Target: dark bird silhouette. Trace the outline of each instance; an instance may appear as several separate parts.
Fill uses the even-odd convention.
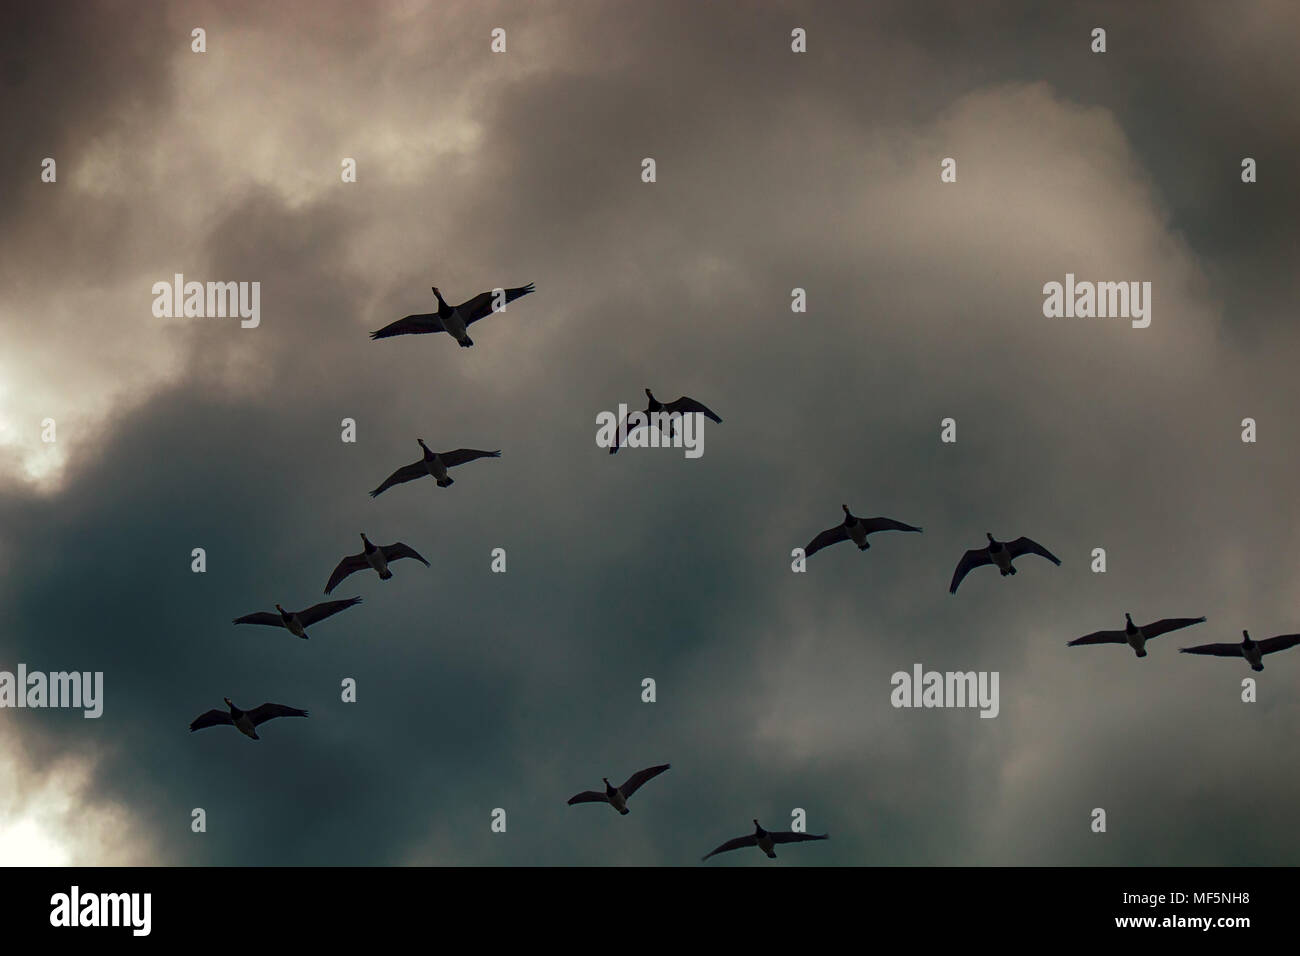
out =
[[[619,787],[612,786],[607,778],[602,778],[606,788],[604,792],[596,791],[584,791],[572,797],[567,801],[568,806],[580,803],[597,802],[608,803],[622,815],[626,815],[629,811],[626,804],[628,799],[646,782],[670,768],[669,763],[645,769],[635,773]]]
[[[862,518],[853,515],[847,505],[841,505],[846,517],[841,524],[821,532],[804,549],[806,557],[830,545],[851,539],[863,552],[870,547],[867,539],[868,534],[890,530],[909,532],[922,532],[922,528],[914,526],[886,517]]]
[[[526,286],[501,290],[500,295],[495,291],[484,292],[465,302],[453,307],[444,300],[438,287],[434,286],[432,290],[438,302],[438,310],[432,313],[414,314],[408,315],[370,334],[372,340],[406,334],[417,334],[447,332],[464,348],[474,345],[467,333],[467,328],[475,322],[495,312],[499,303],[502,308],[507,304],[534,291],[534,284],[529,282]]]
[[[489,451],[462,448],[440,453],[433,453],[421,438],[416,440],[423,450],[423,458],[418,461],[400,468],[391,475],[378,487],[370,493],[371,498],[376,497],[390,487],[426,476],[432,476],[439,487],[448,487],[455,481],[446,474],[448,469],[479,458],[501,456],[501,450]]]
[[[427,567],[430,563],[413,549],[401,542],[385,546],[375,546],[364,533],[360,533],[363,540],[363,552],[342,559],[332,573],[324,590],[327,595],[344,579],[355,572],[369,568],[377,572],[381,580],[387,580],[393,576],[389,566],[393,561],[405,558],[412,558],[421,562]]]
[[[961,581],[974,568],[994,563],[999,569],[1002,577],[1018,573],[1012,564],[1013,560],[1027,553],[1036,554],[1059,566],[1062,562],[1045,548],[1025,536],[1010,542],[998,542],[991,533],[986,533],[989,543],[987,547],[968,550],[957,565],[949,589],[951,594],[955,594]]]
[[[683,396],[669,403],[660,403],[653,395],[650,388],[644,389],[649,401],[648,407],[643,411],[645,422],[629,428],[626,419],[620,425],[619,430],[615,432],[614,442],[609,449],[610,454],[616,453],[619,448],[619,435],[624,432],[628,434],[640,427],[651,427],[654,423],[650,416],[659,412],[664,416],[657,422],[661,433],[671,438],[671,420],[668,416],[674,413],[688,414],[693,413],[700,413],[716,423],[721,423],[722,419],[703,404],[689,397]]]
[[[1262,657],[1267,654],[1276,652],[1290,648],[1300,643],[1300,634],[1286,634],[1255,641],[1250,638],[1248,631],[1243,630],[1243,640],[1240,644],[1220,643],[1203,645],[1187,648],[1181,648],[1180,652],[1184,653],[1213,656],[1245,658],[1253,671],[1262,671],[1264,667]]]
[[[309,717],[308,711],[275,703],[265,703],[248,711],[240,710],[227,696],[224,700],[229,710],[212,709],[202,714],[191,723],[189,728],[191,732],[218,725],[232,725],[242,733],[255,740],[261,739],[255,729],[258,725],[279,717]]]
[[[1138,658],[1147,657],[1145,645],[1149,640],[1168,632],[1205,622],[1206,617],[1190,618],[1176,618],[1162,619],[1140,627],[1134,624],[1130,614],[1125,612],[1126,624],[1122,630],[1104,630],[1091,633],[1068,642],[1067,646],[1074,646],[1104,644],[1128,644],[1133,650]]]
[[[781,844],[828,839],[828,834],[820,835],[788,831],[778,832],[771,832],[764,830],[755,818],[755,833],[726,841],[701,859],[706,860],[714,855],[745,847],[757,846],[770,858],[776,859],[774,845]]]
[[[299,638],[308,639],[306,628],[345,609],[363,602],[359,596],[348,599],[319,603],[302,611],[294,612],[286,611],[279,603],[275,605],[278,613],[264,612],[257,612],[234,619],[234,624],[252,624],[283,627]]]

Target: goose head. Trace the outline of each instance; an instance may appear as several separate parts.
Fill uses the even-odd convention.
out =
[[[1243,629],[1243,645],[1249,646],[1254,643],[1250,637],[1248,631]]]
[[[852,517],[850,510],[846,504],[842,504],[841,507],[844,512],[847,519]]]
[[[755,826],[755,835],[759,837],[765,836],[767,832],[762,828],[757,819],[752,819]]]
[[[602,781],[605,783],[607,793],[611,794],[615,792],[615,788],[612,786],[607,778],[602,777]]]
[[[275,606],[277,610],[282,616],[287,617],[288,615],[287,613],[280,604],[276,603]]]
[[[418,443],[422,449],[426,458],[432,458],[434,454],[428,447],[424,440],[417,438]]]
[[[441,305],[445,305],[440,289],[436,286],[432,286],[431,289],[440,304]]]
[[[648,399],[651,411],[662,405],[656,400],[649,388],[645,388],[644,391]]]
[[[1126,629],[1131,630],[1135,628],[1130,613],[1126,612],[1125,614],[1126,624]]]
[[[223,697],[223,701],[224,701],[228,708],[234,708],[233,703],[229,697]]]

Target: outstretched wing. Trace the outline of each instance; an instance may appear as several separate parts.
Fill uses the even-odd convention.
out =
[[[411,314],[393,322],[379,330],[369,333],[372,340],[406,334],[418,334],[440,332],[445,330],[437,313],[426,313],[424,314]]]
[[[631,775],[628,779],[620,788],[625,798],[630,797],[646,782],[670,768],[669,764],[655,766],[639,771]]]
[[[606,795],[602,792],[588,790],[580,793],[570,798],[567,802],[568,805],[574,805],[580,803],[599,802],[604,803],[608,802]]]
[[[640,412],[635,424],[632,423],[632,415],[631,413],[619,423],[619,427],[616,429],[613,443],[608,450],[610,454],[616,453],[620,446],[619,442],[621,434],[629,435],[638,428],[643,427],[648,427],[649,423],[645,412]]]
[[[1261,654],[1266,654],[1287,649],[1294,646],[1300,642],[1300,634],[1290,634],[1286,635],[1281,635],[1265,639],[1258,642]]]
[[[365,558],[364,553],[344,557],[333,571],[324,590],[327,595],[343,580],[351,574],[368,567],[368,563]]]
[[[887,517],[876,517],[867,519],[859,519],[868,534],[877,532],[890,530],[908,532],[923,532],[922,528],[904,523]]]
[[[1186,648],[1180,648],[1180,652],[1184,653],[1213,656],[1228,657],[1242,657],[1241,644],[1215,643]]]
[[[456,307],[464,320],[467,326],[497,311],[495,307],[500,301],[495,290],[479,294],[472,299]],[[534,284],[529,282],[526,286],[502,290],[504,301],[502,306],[534,291]]]
[[[706,860],[714,855],[745,847],[753,846],[757,845],[757,837],[752,834],[747,836],[736,838],[725,842],[703,857],[702,860]]]
[[[841,524],[820,533],[805,547],[805,558],[828,546],[848,539],[849,535],[845,526]]]
[[[391,475],[377,488],[369,493],[372,498],[377,496],[388,488],[398,484],[408,482],[429,474],[422,460],[400,468]]]
[[[189,730],[192,732],[209,727],[226,724],[232,724],[233,720],[228,712],[220,709],[212,709],[197,717],[189,726]]]
[[[716,423],[723,422],[719,416],[702,403],[687,396],[682,396],[674,401],[665,404],[664,409],[670,413],[677,412],[684,413],[701,413]]]
[[[973,549],[967,551],[962,558],[956,568],[949,589],[951,594],[955,594],[960,583],[971,570],[977,567],[993,563],[992,559],[988,553],[987,549]]]
[[[491,451],[461,448],[438,454],[444,465],[449,468],[463,464],[470,461],[485,457],[501,457],[501,450]]]
[[[232,620],[234,624],[253,624],[282,627],[283,622],[279,614],[268,612],[256,612]]]
[[[392,561],[404,558],[412,558],[421,561],[425,566],[429,566],[429,562],[415,550],[404,543],[399,542],[394,544],[380,547],[386,560],[391,563]]]
[[[1024,554],[1031,553],[1044,557],[1056,565],[1061,565],[1060,560],[1045,548],[1032,540],[1022,536],[1007,544],[1006,546],[1012,558],[1018,557]]]
[[[1168,632],[1205,622],[1206,618],[1202,616],[1198,618],[1177,618],[1163,619],[1144,626],[1141,629],[1146,638],[1150,639]]]
[[[819,835],[815,834],[786,831],[787,832],[773,832],[769,834],[773,842],[777,844],[793,843],[816,840],[823,840],[828,839],[829,834],[823,834]]]
[[[251,721],[255,726],[278,717],[309,717],[308,711],[276,703],[265,703],[248,711]]]
[[[304,628],[331,616],[362,601],[360,597],[320,603],[297,613]]]
[[[1124,630],[1101,630],[1067,642],[1067,646],[1073,646],[1103,644],[1127,644],[1127,637]]]

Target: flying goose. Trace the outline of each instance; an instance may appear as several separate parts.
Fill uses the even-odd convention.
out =
[[[889,530],[912,532],[922,532],[922,528],[913,526],[885,517],[863,518],[853,516],[847,505],[841,504],[846,519],[840,524],[818,534],[804,549],[807,557],[828,546],[846,540],[852,540],[863,552],[870,547],[866,537],[872,533]]]
[[[408,315],[370,334],[372,340],[406,334],[448,332],[463,348],[474,345],[467,333],[467,326],[495,312],[498,299],[496,291],[484,292],[453,308],[444,300],[438,287],[434,286],[432,290],[438,302],[438,310],[432,313],[414,314]],[[504,301],[502,306],[534,291],[534,284],[529,282],[526,286],[500,290]]]
[[[602,802],[610,804],[622,815],[628,814],[627,801],[646,782],[670,768],[670,764],[664,764],[638,771],[619,787],[612,786],[607,778],[601,778],[605,784],[605,791],[584,791],[567,800],[568,805],[590,802]]]
[[[1263,655],[1287,649],[1300,644],[1300,634],[1286,634],[1255,641],[1250,638],[1248,631],[1243,630],[1243,640],[1240,644],[1218,643],[1179,649],[1183,653],[1227,657],[1240,657],[1245,659],[1254,671],[1262,671],[1264,667],[1262,660]]]
[[[299,638],[308,639],[305,628],[363,601],[359,596],[348,599],[324,602],[298,612],[287,612],[279,603],[275,605],[278,613],[264,612],[257,612],[234,619],[234,624],[253,624],[284,627]]]
[[[755,818],[755,833],[724,842],[701,859],[706,860],[714,855],[744,847],[757,846],[770,858],[775,858],[774,845],[779,844],[828,839],[828,834],[820,835],[790,831],[778,832],[771,832],[764,830]]]
[[[649,388],[644,389],[649,402],[643,413],[646,421],[633,427],[627,427],[625,419],[620,428],[615,434],[614,442],[609,449],[609,454],[615,454],[619,448],[619,432],[625,431],[629,433],[642,425],[649,427],[651,420],[649,416],[655,413],[662,413],[666,416],[676,412],[681,414],[700,413],[716,423],[722,423],[721,418],[703,404],[689,397],[683,396],[669,403],[660,403],[653,395]],[[670,419],[664,418],[660,420],[660,433],[671,437],[671,424]]]
[[[200,715],[189,726],[191,732],[218,725],[232,725],[242,733],[255,740],[261,739],[254,729],[260,724],[279,717],[309,717],[308,711],[275,703],[265,703],[248,711],[241,710],[233,704],[228,696],[224,700],[229,710],[212,709]]]
[[[999,568],[1001,576],[1013,575],[1017,573],[1016,568],[1011,565],[1013,560],[1027,553],[1037,554],[1059,566],[1062,562],[1045,548],[1028,538],[1023,536],[1009,542],[998,542],[991,533],[986,533],[989,543],[987,547],[968,550],[957,565],[949,589],[951,594],[955,594],[961,581],[974,568],[993,563]]]
[[[1204,616],[1196,618],[1177,618],[1163,619],[1140,627],[1134,624],[1130,614],[1125,612],[1126,624],[1122,630],[1104,630],[1095,632],[1068,642],[1067,646],[1103,644],[1128,644],[1139,658],[1148,656],[1145,645],[1148,641],[1167,632],[1191,626],[1206,621]]]
[[[400,468],[391,475],[377,488],[370,493],[371,498],[376,497],[390,487],[426,476],[434,477],[439,487],[447,487],[455,481],[446,474],[448,469],[479,458],[501,456],[501,450],[489,451],[463,448],[441,453],[433,453],[421,438],[416,440],[423,450],[423,456],[421,460]]]
[[[413,549],[401,542],[386,546],[377,546],[370,542],[365,533],[361,533],[363,544],[363,552],[342,559],[332,573],[323,592],[328,595],[340,582],[353,573],[368,568],[374,569],[382,580],[387,580],[393,576],[389,566],[392,561],[404,558],[412,558],[420,561],[428,568],[429,562]]]

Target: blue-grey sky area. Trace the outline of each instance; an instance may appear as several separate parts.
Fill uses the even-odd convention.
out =
[[[5,112],[0,210],[0,669],[103,671],[105,712],[0,709],[0,862],[238,864],[686,865],[751,824],[787,829],[796,807],[829,842],[723,855],[706,865],[1293,864],[1300,650],[1270,656],[1259,675],[1241,661],[1178,654],[1180,646],[1300,631],[1296,424],[1299,12],[1294,3],[757,3],[480,2],[8,4],[0,16]],[[596,445],[596,415],[645,398],[700,399],[724,419],[705,426],[703,455]],[[230,621],[253,611],[311,605],[359,535],[410,544],[430,560],[348,578],[332,595],[365,602],[309,629],[310,640]],[[531,281],[537,291],[472,327],[473,349],[440,334],[370,341],[367,332],[436,303]],[[999,672],[1000,713],[891,707],[892,673],[925,669]],[[1043,316],[1043,286],[1070,272],[1081,280],[1151,282],[1151,322]],[[155,317],[151,287],[179,272],[192,280],[260,282],[260,321]],[[950,596],[952,568],[986,533],[1041,541],[1063,564],[1023,557],[1013,579],[979,568]],[[793,574],[790,552],[841,519],[840,504],[925,527],[824,550]],[[310,719],[268,722],[256,743],[227,727],[188,733],[188,722],[226,697],[310,708]],[[1207,623],[1154,640],[1144,660],[1125,647],[1065,647],[1072,637],[1122,625],[1125,610],[1137,620],[1207,615]],[[366,494],[420,449],[503,449],[455,470],[449,489],[426,480]],[[628,816],[567,797],[666,761],[673,767],[636,794]],[[1244,677],[1258,679],[1258,702],[1241,702]],[[1107,52],[1091,53],[1093,27],[1107,29]],[[1257,160],[1258,182],[1241,182],[1242,158]]]

